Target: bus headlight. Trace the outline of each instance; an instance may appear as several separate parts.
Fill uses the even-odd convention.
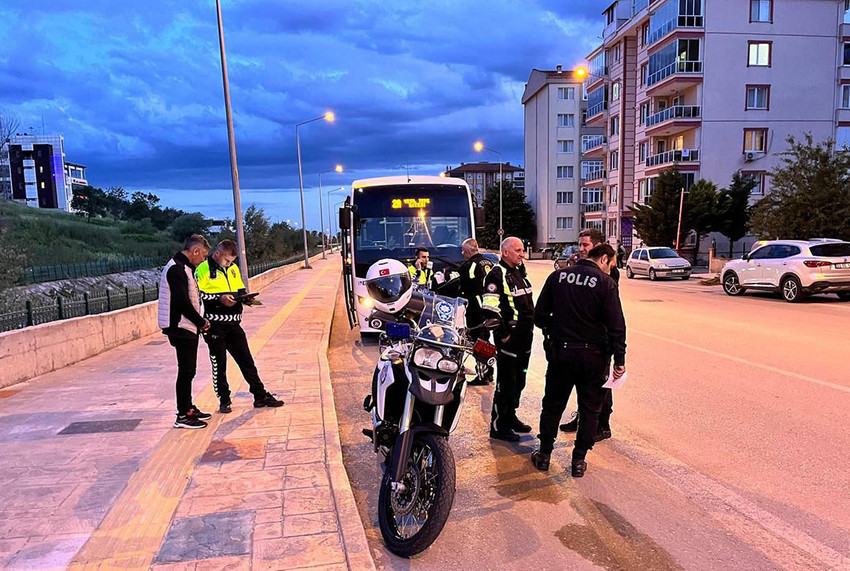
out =
[[[413,354],[413,361],[416,366],[432,369],[436,369],[438,363],[443,356],[442,353],[436,350],[427,348],[420,348]]]

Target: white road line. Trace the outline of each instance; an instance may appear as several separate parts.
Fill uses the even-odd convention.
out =
[[[697,351],[714,356],[786,376],[814,384],[823,386],[844,392],[850,393],[850,387],[841,385],[820,379],[796,373],[761,363],[723,353],[702,347],[667,338],[662,336],[634,329],[629,329],[629,333],[634,333]]]

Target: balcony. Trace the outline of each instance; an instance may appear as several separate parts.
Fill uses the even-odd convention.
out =
[[[592,203],[584,204],[584,203],[580,205],[580,213],[587,213],[602,212],[606,207],[605,203],[600,202],[598,203]]]
[[[603,135],[582,136],[582,153],[586,155],[596,154],[601,151],[602,151],[606,142],[606,137]]]
[[[594,187],[601,186],[605,181],[607,175],[605,168],[598,168],[593,170],[590,170],[582,174],[582,178],[583,186],[588,187]]]
[[[693,128],[701,123],[701,107],[689,105],[675,105],[656,113],[648,116],[645,122],[647,134],[653,136],[667,136]]]
[[[669,95],[683,90],[692,84],[702,82],[703,62],[696,60],[678,60],[647,76],[647,95],[655,97]]]
[[[586,125],[590,126],[595,123],[600,119],[604,119],[605,117],[604,111],[608,109],[608,101],[602,101],[587,108],[587,114],[585,120]]]
[[[659,170],[675,164],[688,163],[693,163],[695,164],[699,162],[699,149],[676,149],[650,156],[646,158],[645,163],[646,168]]]

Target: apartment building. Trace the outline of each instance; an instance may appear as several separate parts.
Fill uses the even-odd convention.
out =
[[[540,247],[577,243],[585,200],[595,200],[595,198],[583,196],[585,191],[582,185],[584,170],[594,163],[589,159],[604,146],[605,137],[601,128],[584,129],[583,125],[586,106],[582,83],[573,70],[565,70],[559,65],[553,70],[532,70],[523,95],[526,195],[536,214],[537,233],[535,247]]]
[[[613,244],[619,239],[630,248],[633,231],[629,205],[648,201],[659,173],[674,165],[680,170],[686,190],[696,179],[707,178],[723,188],[737,171],[752,175],[759,182],[753,191],[754,202],[770,190],[769,172],[778,165],[789,134],[798,138],[809,131],[817,142],[833,137],[850,145],[850,24],[845,24],[846,0],[618,0],[604,11],[603,43],[587,56],[587,126],[604,129],[606,140],[601,147],[590,149],[582,166],[584,188],[596,190],[586,196],[601,203],[586,203],[582,225],[602,227]]]
[[[86,185],[85,166],[65,162],[64,139],[62,135],[33,135],[25,133],[12,136],[8,145],[8,157],[4,168],[0,170],[8,173],[11,199],[39,208],[54,208],[71,211],[70,205],[73,195],[73,187]]]
[[[446,176],[464,179],[467,183],[478,206],[482,206],[489,187],[499,185],[500,172],[506,182],[512,182],[517,189],[524,190],[524,171],[522,167],[506,162],[502,164],[483,161],[472,163],[461,163],[459,167],[454,168],[446,167]]]

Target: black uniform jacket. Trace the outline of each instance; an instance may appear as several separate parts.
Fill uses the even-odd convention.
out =
[[[538,299],[534,314],[534,322],[556,342],[586,343],[595,346],[604,351],[608,345],[613,352],[615,366],[625,366],[626,328],[617,286],[611,278],[601,270],[595,262],[581,259],[576,265],[570,268],[553,272],[546,281]]]
[[[521,264],[513,269],[503,261],[499,262],[487,275],[485,279],[483,299],[483,307],[494,312],[494,317],[501,317],[502,325],[495,331],[497,339],[504,339],[516,333],[533,333],[534,304],[531,285],[526,276],[526,267]]]
[[[467,321],[469,326],[476,326],[483,322],[484,318],[481,306],[481,297],[484,292],[484,279],[494,264],[481,254],[477,253],[464,262],[459,268],[461,288],[460,295],[468,301],[467,312]]]

